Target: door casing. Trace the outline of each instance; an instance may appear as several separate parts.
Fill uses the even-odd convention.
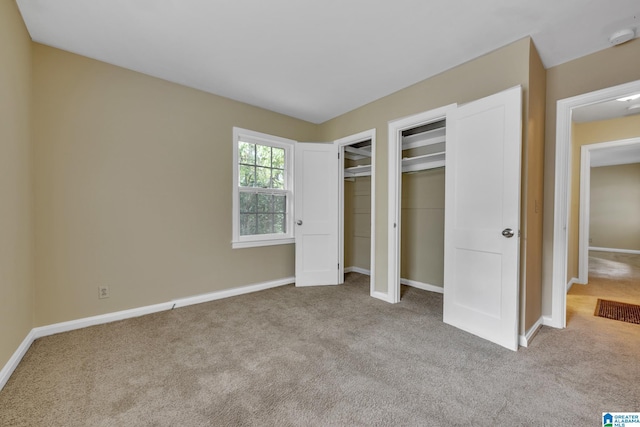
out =
[[[375,196],[376,192],[375,187],[376,129],[374,128],[333,141],[341,155],[341,167],[339,167],[339,194],[338,198],[339,208],[339,232],[338,236],[339,242],[339,251],[340,267],[339,272],[340,284],[344,279],[344,203],[344,147],[350,145],[360,142],[371,140],[371,230],[370,269],[370,296],[377,297],[375,289]]]
[[[622,97],[640,92],[640,80],[559,100],[557,104],[555,170],[554,205],[552,275],[551,317],[543,316],[543,325],[559,328],[566,328],[567,261],[568,251],[568,224],[570,212],[570,200],[571,194],[570,181],[571,171],[572,109]]]
[[[451,104],[446,106],[392,121],[388,124],[388,204],[389,208],[388,219],[388,270],[387,293],[378,292],[377,298],[392,303],[400,302],[400,267],[401,205],[402,183],[401,174],[402,132],[420,126],[439,121],[446,118],[447,114],[457,108],[457,104]]]
[[[578,284],[588,284],[589,246],[590,207],[591,169],[591,154],[597,152],[604,152],[621,147],[637,147],[640,151],[640,137],[627,139],[590,144],[581,147],[580,191],[579,237],[579,261]],[[610,165],[619,165],[635,162],[618,156],[617,162]]]

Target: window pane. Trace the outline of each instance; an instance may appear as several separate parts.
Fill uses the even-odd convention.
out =
[[[280,189],[284,189],[284,170],[276,169],[272,169],[272,175],[271,186],[270,188]]]
[[[258,214],[258,229],[257,234],[269,234],[273,233],[273,214]]]
[[[271,146],[256,145],[256,165],[262,166],[271,167]]]
[[[272,150],[272,162],[271,167],[280,169],[284,169],[285,167],[285,151],[283,148],[279,148],[273,147]]]
[[[292,236],[294,229],[289,230],[289,224],[293,218],[288,211],[292,202],[293,192],[287,191],[287,187],[293,186],[293,182],[289,182],[290,177],[288,169],[293,149],[286,141],[255,132],[234,129],[235,145],[237,160],[234,172],[234,178],[237,192],[234,198],[233,246],[238,247],[271,244],[272,237],[277,244],[277,239]]]
[[[240,213],[253,213],[257,212],[257,194],[252,193],[240,192]]]
[[[256,225],[256,214],[240,214],[240,236],[249,235],[255,235],[257,230]]]
[[[286,223],[285,218],[287,217],[283,214],[275,214],[274,217],[274,222],[273,226],[274,230],[274,233],[286,233]]]
[[[246,164],[255,164],[255,144],[248,143],[239,141],[238,146],[239,162]]]
[[[243,187],[255,187],[255,167],[251,166],[241,165],[239,167],[239,185]]]
[[[262,167],[256,167],[256,181],[255,186],[262,188],[270,188],[271,173],[271,169]]]
[[[259,212],[268,213],[272,212],[272,201],[273,195],[258,194],[257,211]]]
[[[273,198],[273,212],[276,213],[286,213],[286,196],[282,195],[274,195]]]

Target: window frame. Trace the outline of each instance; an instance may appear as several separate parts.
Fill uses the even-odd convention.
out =
[[[232,200],[232,249],[288,244],[294,243],[294,173],[294,149],[296,141],[280,137],[249,130],[233,126],[233,165]],[[239,184],[239,158],[238,149],[239,141],[284,149],[285,153],[285,185],[285,189],[265,189],[257,187],[245,191]],[[259,234],[240,236],[240,196],[241,192],[276,194],[286,194],[286,210],[285,219],[286,233]]]

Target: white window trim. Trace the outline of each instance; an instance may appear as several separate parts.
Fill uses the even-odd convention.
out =
[[[294,228],[293,224],[294,212],[294,205],[293,201],[294,195],[294,149],[296,141],[245,129],[233,127],[233,160],[232,205],[232,249],[288,244],[294,243]],[[241,191],[239,187],[238,148],[238,143],[241,139],[246,142],[272,146],[285,149],[285,174],[286,190],[260,189],[255,190],[271,193],[283,193],[288,194],[287,201],[287,207],[286,234],[271,234],[244,236],[240,236],[239,209],[239,195]]]

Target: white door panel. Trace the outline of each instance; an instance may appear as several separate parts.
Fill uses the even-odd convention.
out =
[[[338,151],[334,144],[316,143],[297,143],[295,149],[295,200],[296,286],[329,285],[338,284],[338,261],[339,257],[338,246]]]
[[[521,88],[517,87],[461,106],[447,116],[447,150],[445,217],[445,254],[444,321],[452,325],[511,349],[517,350],[519,298],[519,247],[521,124]],[[514,237],[504,237],[501,232],[508,228],[513,229]]]

